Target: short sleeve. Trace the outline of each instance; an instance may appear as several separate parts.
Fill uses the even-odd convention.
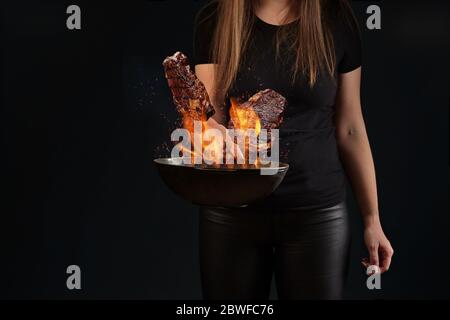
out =
[[[212,2],[203,7],[197,14],[194,23],[193,48],[193,57],[192,61],[194,65],[203,64],[207,64],[212,63],[211,54],[211,49],[216,21],[217,4],[214,2]]]
[[[338,73],[347,73],[352,71],[356,69],[362,65],[362,46],[360,32],[358,27],[356,23],[343,23],[340,32],[341,32],[340,37],[342,44],[343,52],[342,57],[338,65]]]

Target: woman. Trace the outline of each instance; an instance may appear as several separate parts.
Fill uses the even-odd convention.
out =
[[[344,176],[348,176],[362,214],[365,242],[370,256],[362,260],[363,266],[378,265],[382,273],[389,269],[393,250],[381,227],[378,210],[375,171],[360,104],[361,54],[359,35],[354,17],[347,1],[291,0],[217,0],[210,3],[198,14],[195,27],[194,56],[195,70],[198,77],[205,85],[215,106],[216,112],[209,125],[223,129],[227,121],[227,105],[230,97],[247,98],[262,89],[271,88],[286,97],[288,104],[280,131],[280,143],[290,165],[286,178],[273,195],[261,202],[242,209],[218,208],[202,208],[200,216],[200,260],[203,295],[207,299],[268,299],[273,272],[279,299],[340,299],[342,295],[349,254],[349,235]]]

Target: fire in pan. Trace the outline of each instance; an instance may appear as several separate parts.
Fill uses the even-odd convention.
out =
[[[181,158],[162,158],[154,160],[159,173],[164,181],[171,190],[185,199],[197,205],[206,206],[240,207],[262,199],[271,194],[283,180],[289,165],[276,161],[264,166],[265,161],[250,162],[246,157],[247,165],[233,164],[222,165],[192,164],[186,164]],[[212,105],[205,87],[192,70],[187,57],[180,51],[171,56],[166,58],[163,63],[167,80],[172,93],[174,103],[178,112],[182,119],[183,128],[187,130],[191,138],[196,136],[194,128],[199,128],[198,136],[204,137],[209,128],[208,119],[214,115],[215,110]],[[287,103],[285,98],[271,89],[266,89],[255,94],[246,101],[237,101],[231,98],[230,116],[227,129],[254,132],[260,139],[262,132],[273,134],[282,123],[284,110]],[[214,154],[221,154],[222,147],[209,141],[201,140],[200,153],[207,149],[217,150]],[[182,150],[198,157],[197,149],[190,146]],[[247,141],[241,150],[246,156],[250,148]],[[272,145],[271,134],[266,147]],[[215,161],[212,163],[223,163],[223,161]],[[266,175],[263,171],[271,171]],[[254,165],[249,163],[259,163]]]

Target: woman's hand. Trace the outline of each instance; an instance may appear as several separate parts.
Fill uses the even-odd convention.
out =
[[[365,258],[361,261],[365,268],[367,268],[372,265],[375,265],[379,267],[381,273],[388,271],[390,266],[392,257],[394,252],[392,247],[389,241],[385,235],[379,222],[374,223],[366,226],[364,232],[364,241],[369,253],[369,258]]]
[[[240,157],[242,160],[244,156],[242,151],[238,145],[234,143],[234,138],[229,135],[226,127],[216,121],[215,119],[211,117],[207,121],[205,126],[209,129],[215,129],[219,130],[222,134],[224,138],[224,146],[230,146],[231,156],[235,159]]]

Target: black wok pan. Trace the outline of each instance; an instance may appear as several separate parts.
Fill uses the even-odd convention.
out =
[[[261,168],[253,167],[245,167],[241,165],[226,166],[188,165],[182,163],[181,158],[162,158],[154,160],[160,175],[168,187],[174,192],[183,198],[197,205],[204,206],[237,207],[245,206],[255,201],[260,200],[270,195],[279,185],[282,181],[289,167],[287,164],[279,163],[277,167],[270,170],[275,170],[275,174],[271,175],[261,175]]]

